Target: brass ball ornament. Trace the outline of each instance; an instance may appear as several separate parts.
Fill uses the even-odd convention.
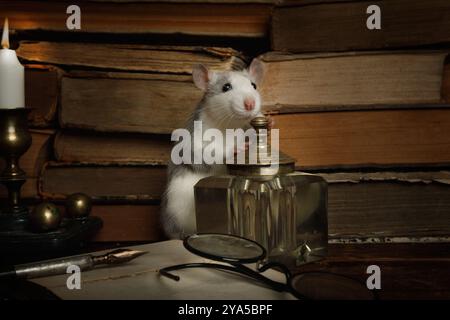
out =
[[[61,222],[62,218],[61,214],[58,208],[53,204],[49,202],[43,202],[35,207],[32,211],[29,216],[29,220],[34,231],[41,232],[47,232],[55,230],[59,227]]]
[[[71,218],[79,219],[83,219],[89,216],[92,208],[92,199],[87,195],[83,193],[76,193],[70,195],[67,197],[65,206],[66,210],[66,215]]]

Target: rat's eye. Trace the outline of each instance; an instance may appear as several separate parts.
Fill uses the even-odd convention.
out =
[[[256,91],[257,87],[256,84],[252,82],[251,84]]]
[[[232,85],[230,83],[226,83],[226,85],[225,83],[222,89],[223,92],[226,92],[232,89]]]

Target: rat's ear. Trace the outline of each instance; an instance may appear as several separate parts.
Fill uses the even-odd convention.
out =
[[[192,73],[193,77],[193,81],[196,86],[203,91],[206,91],[208,86],[209,80],[210,82],[211,73],[205,65],[200,64],[194,66],[193,69]]]
[[[251,78],[255,83],[259,85],[261,83],[264,76],[264,66],[262,62],[259,59],[255,58],[254,58],[251,63],[248,69],[249,74]]]

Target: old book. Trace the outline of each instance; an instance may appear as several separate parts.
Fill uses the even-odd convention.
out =
[[[261,90],[263,102],[266,109],[279,112],[370,109],[383,108],[402,108],[421,107],[429,105],[448,105],[449,83],[449,70],[446,64],[447,52],[363,52],[308,54],[284,54],[272,52],[265,54],[260,57],[265,64],[266,74]]]
[[[391,110],[307,113],[276,115],[275,120],[275,127],[279,128],[280,144],[280,149],[297,160],[297,165],[301,168],[359,167],[418,166],[450,165],[450,109],[419,109],[417,110]]]
[[[94,205],[92,211],[91,215],[100,217],[103,221],[103,227],[92,241],[101,242],[139,241],[161,241],[164,237],[159,215],[159,205],[128,205],[130,204],[110,205],[106,204],[104,205]]]
[[[142,164],[138,166],[102,165],[71,164],[50,162],[46,164],[39,181],[39,194],[45,198],[64,199],[67,195],[78,192],[86,193],[96,200],[111,200],[115,199],[138,200],[145,200],[160,199],[164,189],[166,181],[166,170],[164,166],[152,164]]]
[[[262,56],[267,69],[267,76],[261,88],[264,109],[275,112],[371,109],[440,107],[448,105],[449,87],[448,67],[444,68],[446,53],[394,53],[372,54],[291,56],[271,54]],[[63,78],[60,119],[61,126],[65,128],[80,128],[100,131],[117,132],[170,133],[177,128],[184,127],[187,120],[202,96],[202,92],[195,87],[190,76],[183,75],[101,72],[77,72]]]
[[[22,41],[17,51],[18,56],[25,61],[60,65],[90,67],[112,70],[153,72],[166,73],[191,73],[193,64],[203,64],[217,70],[223,70],[242,69],[245,65],[242,54],[230,48],[212,47],[178,46],[166,46],[123,44],[78,43],[64,42],[38,42]]]
[[[302,52],[325,51],[340,51],[362,49],[378,49],[439,44],[450,42],[450,35],[447,31],[450,27],[450,22],[448,18],[450,14],[450,3],[446,0],[431,0],[425,1],[417,0],[373,1],[333,1],[333,3],[325,3],[330,1],[284,1],[290,6],[274,8],[271,29],[272,49],[276,51]],[[371,5],[379,6],[381,13],[381,28],[374,30],[367,29],[366,22],[369,17],[365,10]]]
[[[273,112],[373,109],[425,107],[431,105],[435,107],[447,106],[450,89],[448,73],[449,67],[444,68],[447,53],[434,52],[432,53],[365,53],[338,55],[281,55],[272,53],[262,56],[267,70],[267,75],[261,89],[264,109]],[[157,133],[171,133],[174,129],[183,127],[201,97],[202,92],[193,85],[190,77],[182,75],[161,75],[93,72],[73,74],[63,78],[60,123],[65,128],[81,128],[102,131]]]
[[[122,3],[91,1],[84,1],[81,6],[82,20],[81,32],[96,33],[133,34],[179,34],[217,36],[252,37],[265,37],[269,28],[271,4],[250,0],[237,5],[238,0],[227,3],[213,3],[175,3],[171,1],[159,1],[132,3]],[[11,17],[11,28],[22,31],[34,31],[38,30],[51,31],[67,31],[65,20],[68,2],[30,1],[0,1],[0,9],[4,16]]]
[[[22,197],[27,198],[36,198],[38,194],[37,189],[37,179],[43,167],[45,162],[49,160],[50,156],[51,138],[54,132],[53,130],[45,130],[31,129],[32,143],[28,151],[20,158],[20,167],[26,172],[27,180],[22,189]],[[0,187],[0,198],[3,198],[7,196],[7,191],[5,187]],[[0,158],[0,173],[5,168],[5,164],[4,160]]]
[[[328,202],[329,206],[328,216],[330,242],[425,242],[448,241],[450,237],[450,171],[442,171],[440,172],[411,172],[341,173],[319,174],[329,182]]]
[[[184,75],[161,75],[117,73],[91,73],[85,74],[78,74],[62,78],[62,97],[59,123],[64,128],[79,128],[99,131],[114,132],[161,133],[168,134],[177,128],[184,127],[188,119],[201,98],[202,92],[195,87],[190,76]]]
[[[161,164],[167,164],[170,157],[171,148],[172,144],[169,136],[163,135],[144,135],[134,134],[94,133],[63,131],[57,134],[55,140],[54,149],[56,160],[62,162],[111,163],[117,162],[122,163],[149,162]]]
[[[49,127],[55,125],[56,115],[60,85],[60,78],[62,71],[55,67],[42,65],[26,65],[25,80],[25,97],[26,107],[31,108],[28,120],[30,125],[34,127]]]

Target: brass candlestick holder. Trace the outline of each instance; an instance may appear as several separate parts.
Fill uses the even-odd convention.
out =
[[[90,206],[88,199],[79,195],[74,199],[77,205],[73,212],[78,214],[79,219],[64,219],[55,205],[49,202],[42,203],[34,208],[30,215],[26,206],[21,205],[20,196],[21,189],[26,180],[26,173],[19,167],[19,159],[31,146],[32,138],[28,128],[28,112],[31,108],[24,108],[25,95],[24,76],[24,68],[20,63],[14,51],[9,50],[8,22],[6,18],[1,41],[1,68],[3,73],[8,76],[8,82],[2,86],[1,95],[11,99],[2,99],[2,105],[9,107],[17,106],[21,108],[6,109],[0,108],[0,157],[5,158],[5,169],[0,175],[0,182],[8,189],[8,198],[5,202],[6,206],[0,210],[0,265],[21,263],[33,260],[42,260],[53,256],[74,254],[90,238],[102,227],[102,220],[97,217],[88,217]]]
[[[95,235],[102,226],[102,220],[98,217],[89,216],[91,202],[88,196],[81,194],[70,197],[66,205],[69,216],[63,219],[59,213],[59,209],[53,204],[45,202],[35,208],[30,215],[26,206],[21,204],[20,195],[21,188],[26,181],[26,173],[19,167],[19,159],[31,146],[32,138],[28,128],[28,108],[19,108],[15,109],[0,109],[0,155],[5,161],[5,168],[0,176],[0,182],[8,189],[8,197],[0,212],[0,264],[15,264],[67,255],[74,254],[85,245],[87,241]],[[77,217],[73,217],[75,213]]]
[[[8,199],[7,206],[1,210],[0,230],[11,229],[13,225],[17,225],[26,220],[28,212],[27,207],[20,205],[20,191],[26,180],[26,175],[19,165],[19,158],[31,147],[32,137],[28,130],[27,116],[30,109],[20,108],[15,109],[4,109],[0,110],[0,157],[4,158],[6,166],[0,176],[0,183],[4,185],[8,190]]]

